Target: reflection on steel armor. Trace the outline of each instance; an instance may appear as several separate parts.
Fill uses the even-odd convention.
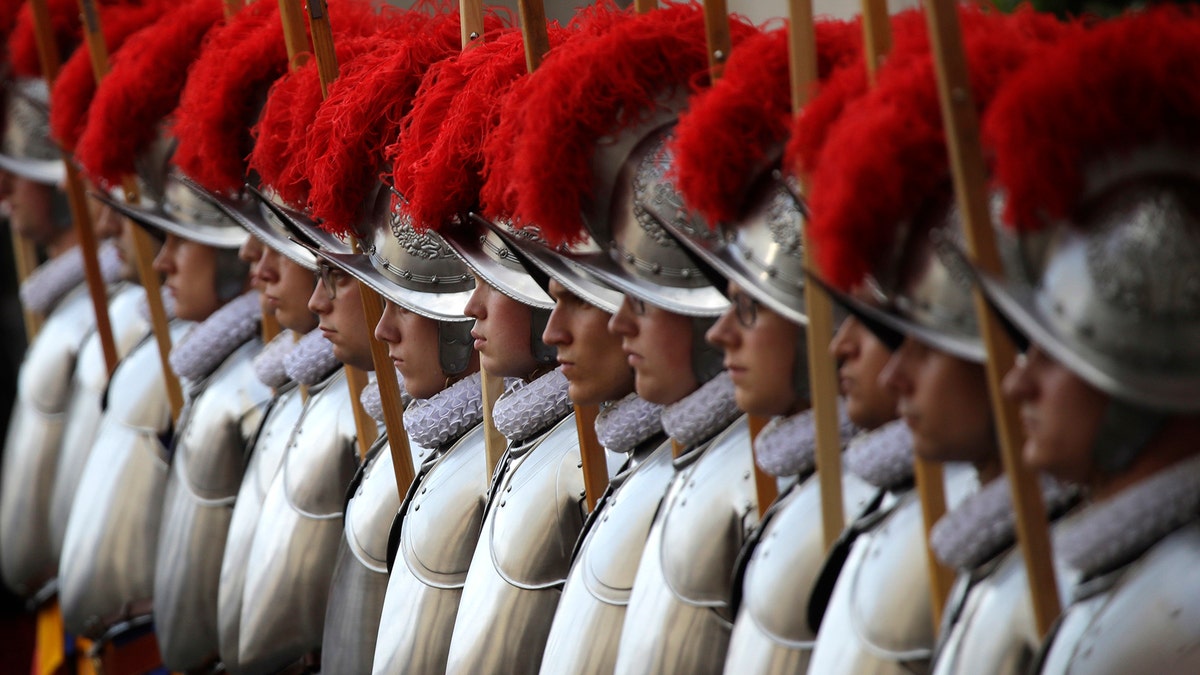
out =
[[[153,588],[157,547],[167,473],[166,452],[161,440],[167,436],[171,423],[157,343],[149,338],[137,346],[120,364],[112,378],[105,414],[85,466],[82,479],[68,519],[59,572],[60,603],[66,630],[76,634],[95,637],[109,626],[129,616],[149,613]],[[171,341],[178,341],[192,324],[176,320],[171,325]]]
[[[395,675],[406,672],[444,672],[453,629],[464,585],[483,522],[488,482],[486,472],[484,430],[482,425],[477,425],[448,448],[429,460],[411,487],[393,527],[392,540],[399,538],[384,600],[372,671],[373,675]]]
[[[819,482],[815,474],[793,488],[772,507],[760,538],[752,552],[743,577],[741,603],[733,630],[726,661],[725,672],[730,675],[746,673],[776,674],[806,672],[813,648],[816,633],[808,621],[808,601],[825,559],[826,549],[819,514],[821,510]],[[842,473],[844,513],[859,514],[879,490],[850,473]]]
[[[31,345],[21,366],[17,395],[4,452],[2,479],[0,486],[0,571],[7,586],[22,596],[31,596],[54,577],[57,563],[50,538],[49,519],[55,468],[65,425],[65,414],[72,396],[73,376],[79,352],[86,338],[94,330],[95,318],[87,289],[81,286],[70,292],[56,307]]]
[[[109,381],[109,376],[97,332],[92,332],[81,350],[75,371],[72,398],[65,416],[66,422],[57,461],[50,507],[50,532],[53,560],[57,561],[61,555],[67,522],[87,458],[103,415],[102,405]],[[132,284],[121,284],[115,290],[109,302],[110,319],[118,354],[121,359],[150,334],[149,322],[141,316],[140,307],[145,297],[144,289]]]
[[[839,575],[817,636],[817,643],[811,658],[810,671],[833,674],[884,673],[905,674],[928,671],[934,640],[929,585],[928,562],[921,509],[915,491],[891,495],[881,508],[882,516],[872,529],[858,537]],[[952,508],[979,486],[973,469],[965,465],[950,464],[945,467],[947,508]]]
[[[533,673],[539,666],[561,590],[569,571],[572,552],[583,525],[584,489],[575,419],[572,413],[544,434],[518,446],[513,446],[497,468],[502,473],[488,505],[488,512],[465,585],[447,662],[447,673]]]
[[[615,478],[611,490],[598,504],[578,551],[556,612],[541,665],[543,674],[613,672],[620,636],[636,573],[654,516],[674,473],[670,441],[636,451],[633,460],[636,464]]]
[[[244,471],[244,450],[261,421],[262,409],[272,392],[256,378],[251,359],[262,347],[259,339],[251,339],[236,349],[209,377],[191,388],[173,455],[163,510],[154,587],[154,611],[158,641],[164,664],[172,670],[188,670],[203,666],[217,656],[217,604],[220,569],[234,504]]]
[[[621,639],[615,672],[624,674],[670,672],[721,673],[732,626],[729,601],[736,558],[758,516],[749,439],[748,417],[742,416],[705,446],[698,447],[676,461],[677,471],[651,529],[638,571]]]
[[[351,412],[351,395],[345,383],[344,370],[340,369],[320,383],[311,387],[300,419],[292,433],[283,460],[266,494],[250,553],[243,594],[238,659],[245,672],[275,672],[320,647],[328,591],[343,527],[342,512],[346,490],[358,466],[356,430]]]
[[[1200,577],[1197,573],[1196,563],[1200,545],[1200,523],[1194,521],[1168,535],[1142,556],[1112,572],[1088,580],[1077,587],[1073,604],[1065,609],[1057,629],[1050,638],[1040,672],[1048,675],[1079,673],[1114,675],[1121,673],[1200,673],[1200,645],[1197,641],[1197,628],[1200,624]]]
[[[243,673],[238,658],[238,644],[243,592],[247,569],[250,564],[250,551],[254,534],[268,489],[282,460],[292,432],[300,418],[303,406],[303,397],[298,386],[292,383],[277,394],[257,434],[243,480],[238,492],[225,545],[219,581],[218,608],[218,626],[219,652],[227,670],[234,674]]]

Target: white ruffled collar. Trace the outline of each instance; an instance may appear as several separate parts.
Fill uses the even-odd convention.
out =
[[[967,570],[975,569],[1015,543],[1015,519],[1008,476],[1002,475],[962,501],[958,506],[938,520],[930,534],[930,545],[939,559],[952,569]],[[1059,514],[1077,495],[1077,491],[1067,487],[1047,476],[1040,476],[1040,484],[1047,514]]]
[[[673,440],[686,448],[710,438],[733,422],[742,413],[738,410],[734,397],[734,386],[727,371],[723,371],[683,399],[663,407],[661,418],[663,428]]]
[[[1056,534],[1055,550],[1065,563],[1088,577],[1112,571],[1135,559],[1170,533],[1196,519],[1200,512],[1200,455],[1167,468],[1106,500],[1089,506]]]
[[[564,418],[572,409],[572,404],[568,396],[569,383],[559,367],[527,383],[521,380],[510,380],[504,393],[496,400],[493,410],[493,421],[497,429],[512,443],[519,443],[533,437]]]
[[[912,482],[914,460],[911,431],[902,420],[893,420],[873,430],[862,432],[852,439],[843,457],[843,466],[847,470],[875,487],[893,490]]]
[[[421,447],[433,449],[455,440],[481,422],[483,417],[481,381],[479,373],[473,373],[428,399],[414,399],[404,412],[405,429],[411,440]]]
[[[369,374],[370,380],[360,394],[359,400],[365,411],[370,416],[378,423],[384,423],[385,419],[378,381],[373,372]],[[401,395],[401,405],[405,410],[411,404],[412,398],[405,389],[403,376],[399,372],[395,371]]]
[[[47,315],[64,296],[85,281],[82,250],[76,246],[47,261],[33,270],[21,285],[19,292],[22,305],[31,311],[43,316]],[[99,246],[97,253],[102,278],[107,285],[120,281],[123,268],[116,245],[110,241],[105,241]]]
[[[216,311],[204,321],[194,326],[172,350],[170,360],[172,368],[182,378],[195,382],[209,376],[235,350],[253,337],[258,332],[261,313],[257,291],[250,291],[234,299]]]
[[[314,329],[296,341],[295,348],[284,356],[283,360],[287,376],[304,386],[313,386],[323,381],[341,364],[334,355],[332,344],[324,336],[320,329]]]
[[[284,365],[284,359],[295,347],[295,332],[285,329],[263,347],[253,360],[253,365],[256,376],[263,384],[273,389],[278,390],[292,381]]]
[[[663,406],[645,401],[635,393],[631,393],[622,399],[602,405],[595,422],[595,429],[601,446],[612,453],[627,454],[648,439],[663,431],[661,417]]]
[[[811,408],[790,416],[773,418],[760,432],[754,442],[754,454],[757,465],[768,474],[777,477],[800,475],[810,473],[815,467],[816,440],[815,411]],[[844,446],[857,431],[846,412],[845,406],[839,398],[839,437]]]

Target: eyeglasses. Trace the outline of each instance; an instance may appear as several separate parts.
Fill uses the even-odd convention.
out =
[[[346,276],[344,272],[325,263],[318,264],[318,272],[321,283],[323,284],[331,300],[336,299],[338,285]]]
[[[757,319],[757,311],[759,304],[755,299],[746,293],[739,292],[735,292],[730,295],[730,299],[738,322],[743,328],[753,328]]]

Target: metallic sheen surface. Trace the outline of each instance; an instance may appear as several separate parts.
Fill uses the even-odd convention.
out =
[[[72,504],[77,493],[81,477],[103,416],[103,405],[109,382],[109,377],[98,334],[92,331],[80,351],[75,371],[72,398],[66,413],[66,422],[57,461],[50,505],[50,531],[51,551],[55,562],[61,556],[63,540]],[[139,285],[122,284],[116,288],[110,299],[109,310],[118,356],[122,358],[150,335],[150,324],[141,314],[140,306],[146,296]]]
[[[1087,582],[1096,589],[1065,609],[1048,649],[1041,673],[1048,675],[1068,674],[1111,675],[1122,673],[1200,673],[1200,576],[1196,571],[1196,562],[1200,553],[1200,523],[1194,521],[1167,536],[1135,561],[1107,575]],[[1076,592],[1084,593],[1082,585]]]
[[[247,568],[251,564],[250,550],[267,491],[276,474],[303,408],[303,397],[298,386],[291,383],[278,393],[257,433],[243,480],[238,492],[230,524],[220,571],[218,601],[218,641],[221,658],[227,670],[234,674],[243,673],[238,658],[238,645],[244,584]]]
[[[440,673],[445,671],[448,651],[463,588],[483,523],[488,483],[483,425],[477,425],[449,447],[427,461],[401,507],[401,516],[393,527],[400,527],[398,548],[387,585],[372,669],[373,675],[395,675],[401,673]]]
[[[611,491],[600,502],[581,543],[556,611],[541,666],[544,675],[612,672],[616,662],[618,644],[636,573],[654,516],[674,474],[671,443],[667,442],[646,449],[643,457],[635,456],[636,466],[615,477]]]
[[[90,452],[68,520],[59,567],[59,596],[65,627],[71,633],[94,637],[129,613],[147,613],[153,592],[157,546],[168,468],[162,440],[169,434],[171,422],[157,343],[149,338],[138,345],[118,367],[112,379],[105,414]],[[171,325],[171,340],[178,341],[193,324],[175,320]]]
[[[164,501],[154,586],[154,609],[157,638],[164,665],[173,670],[188,670],[200,667],[218,656],[217,604],[221,563],[236,496],[244,476],[245,450],[259,424],[271,391],[255,375],[251,360],[262,347],[256,337],[239,346],[204,382],[196,383],[190,391],[176,441]]]
[[[85,286],[80,286],[66,295],[49,315],[42,329],[27,351],[18,376],[17,393],[3,456],[3,471],[0,486],[0,571],[7,586],[19,595],[30,597],[54,577],[57,563],[50,532],[51,499],[57,460],[75,384],[73,377],[79,354],[85,340],[94,329],[95,317]]]
[[[330,587],[322,641],[322,671],[346,675],[370,675],[388,581],[387,552],[390,529],[400,506],[391,454],[386,446],[381,446],[362,471],[362,475],[346,506],[344,530]],[[430,452],[423,450],[412,459],[417,467]]]
[[[772,514],[751,554],[742,580],[741,603],[735,622],[726,660],[725,671],[728,675],[793,673],[806,671],[815,639],[815,633],[808,623],[808,601],[825,560],[826,548],[819,516],[821,509],[819,482],[814,474],[787,493],[771,508]],[[842,473],[844,514],[860,513],[878,490],[847,471]]]
[[[915,491],[909,490],[895,496],[896,501],[881,508],[890,510],[873,528],[858,536],[839,575],[818,633],[808,670],[833,675],[905,674],[928,671],[935,636],[931,609],[928,568],[922,512]],[[979,486],[973,469],[964,465],[948,464],[945,468],[947,507],[952,508]]]
[[[732,626],[729,602],[736,558],[758,517],[747,416],[742,416],[708,443],[676,460],[677,470],[652,526],[637,574],[621,637],[615,672],[622,674],[647,673],[721,673]]]
[[[243,593],[238,662],[247,673],[273,673],[320,647],[330,582],[343,529],[344,496],[358,466],[357,435],[343,369],[338,369],[321,383],[309,387],[309,397],[265,498],[251,548]]]
[[[573,413],[543,434],[519,446],[512,446],[496,470],[503,471],[488,510],[465,584],[448,657],[446,673],[504,673],[523,674],[537,672],[562,588],[568,574],[572,551],[582,528],[585,511],[583,479],[575,421]]]

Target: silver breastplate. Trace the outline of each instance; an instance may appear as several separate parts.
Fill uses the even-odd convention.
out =
[[[243,593],[238,662],[252,672],[275,672],[320,647],[329,588],[342,531],[345,492],[359,464],[350,394],[341,369],[336,374],[310,389],[310,394],[279,468],[267,492],[253,539]]]
[[[680,467],[670,486],[650,532],[637,575],[622,634],[615,672],[624,674],[668,672],[721,673],[730,634],[729,600],[736,557],[758,517],[747,419],[744,415],[713,439],[706,449],[692,451],[678,461]]]
[[[384,445],[363,469],[346,505],[345,524],[329,594],[322,641],[322,670],[348,675],[370,675],[388,580],[387,558],[389,534],[401,502],[395,481],[393,457]],[[414,466],[419,466],[432,452],[412,444]]]
[[[924,528],[920,505],[915,492],[910,490],[898,497],[898,503],[885,505],[890,511],[874,528],[858,537],[838,577],[819,631],[810,663],[810,671],[825,673],[894,673],[898,675],[928,671],[934,640]],[[961,465],[945,465],[947,506],[952,508],[978,487],[974,469]]]
[[[227,670],[233,673],[242,672],[237,656],[243,592],[246,572],[250,564],[250,548],[266,494],[281,462],[292,432],[300,418],[303,407],[303,399],[299,387],[293,385],[277,395],[258,432],[242,483],[238,492],[225,545],[219,582],[218,607],[219,651]]]
[[[172,670],[192,670],[216,658],[218,646],[217,607],[220,568],[236,495],[243,475],[245,449],[261,421],[262,411],[272,392],[254,376],[252,358],[262,346],[255,338],[238,347],[191,396],[179,429],[166,491],[159,540],[153,604],[158,641],[164,664]]]
[[[1200,522],[1194,521],[1160,541],[1138,559],[1123,568],[1080,585],[1075,592],[1081,597],[1065,609],[1057,629],[1051,636],[1040,672],[1046,674],[1114,675],[1120,673],[1200,673],[1200,575],[1196,563],[1200,556]]]
[[[3,469],[0,475],[0,574],[8,587],[21,596],[30,597],[55,576],[57,564],[50,536],[50,503],[57,460],[73,386],[73,377],[78,355],[86,337],[94,330],[94,314],[85,288],[77,288],[65,297],[50,315],[27,351],[18,376],[17,393],[3,456]]]
[[[488,483],[483,425],[477,425],[432,462],[410,489],[392,536],[397,546],[384,600],[380,623],[385,628],[379,631],[372,670],[375,675],[436,672],[444,672],[454,623],[467,574],[483,523]]]
[[[820,521],[821,499],[819,482],[815,474],[790,491],[771,509],[772,514],[751,554],[743,577],[741,605],[735,623],[726,662],[726,674],[757,673],[764,674],[806,672],[816,634],[808,622],[807,603],[827,555]],[[844,513],[850,516],[861,512],[879,490],[846,471],[842,476]]]
[[[152,339],[141,342],[121,363],[111,380],[106,409],[90,452],[68,520],[60,562],[59,593],[64,622],[69,632],[93,637],[129,613],[148,613],[153,590],[157,545],[167,473],[166,452],[161,442],[170,429],[170,416],[157,343]],[[171,324],[171,339],[177,342],[192,324],[177,321]]]
[[[509,462],[489,502],[487,515],[465,585],[447,661],[447,673],[533,673],[538,669],[562,586],[569,570],[570,557],[583,524],[583,481],[574,415],[569,415],[517,455],[510,449]]]
[[[81,349],[74,376],[74,386],[66,417],[52,491],[50,510],[50,524],[51,550],[55,562],[60,556],[71,505],[77,493],[80,479],[103,413],[103,400],[110,381],[98,334],[93,331]],[[110,299],[109,310],[118,356],[122,359],[143,340],[149,337],[150,325],[140,314],[140,305],[145,296],[140,286],[120,284]]]
[[[620,482],[599,504],[577,553],[556,611],[541,666],[541,672],[547,675],[572,673],[611,672],[615,665],[620,635],[634,580],[654,515],[674,474],[670,441],[661,444],[629,474],[618,478]]]

